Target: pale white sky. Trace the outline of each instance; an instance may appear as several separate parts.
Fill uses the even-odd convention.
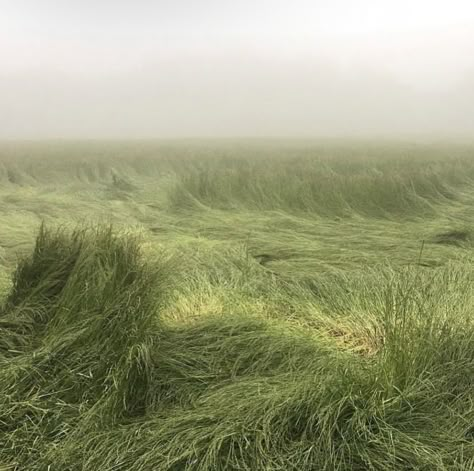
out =
[[[292,0],[219,0],[0,0],[0,137],[163,137],[186,136],[285,136],[422,133],[474,135],[474,2],[465,0],[440,1],[436,0]]]

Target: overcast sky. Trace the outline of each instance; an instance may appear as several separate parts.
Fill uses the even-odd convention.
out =
[[[301,136],[363,136],[413,134],[474,136],[474,0],[149,0],[0,0],[0,138],[111,137],[131,138],[148,137]]]

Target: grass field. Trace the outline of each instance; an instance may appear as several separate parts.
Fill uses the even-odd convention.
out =
[[[432,144],[358,141],[189,141],[173,142],[7,142],[0,145],[0,471],[153,470],[462,470],[474,470],[474,144],[455,143]]]

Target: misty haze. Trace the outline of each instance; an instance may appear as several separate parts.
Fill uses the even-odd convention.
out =
[[[474,4],[468,1],[304,0],[286,1],[92,0],[0,0],[0,471],[320,471],[474,471]]]
[[[359,2],[341,1],[332,2],[296,1],[294,7],[283,1],[232,2],[147,1],[21,1],[3,1],[0,19],[0,105],[1,109],[0,136],[4,138],[147,137],[312,136],[436,135],[470,136],[474,131],[474,8],[469,1],[401,1],[396,3],[365,0]]]

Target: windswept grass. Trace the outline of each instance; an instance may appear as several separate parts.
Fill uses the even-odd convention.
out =
[[[288,299],[311,302],[320,310],[305,326],[277,317],[273,319],[230,312],[182,324],[162,319],[165,298],[172,300],[169,263],[147,265],[134,238],[117,235],[107,228],[53,232],[41,228],[33,252],[20,263],[14,275],[12,287],[1,310],[0,377],[0,462],[5,469],[120,470],[279,470],[346,469],[363,470],[471,470],[474,463],[473,425],[474,421],[474,325],[470,314],[474,299],[472,288],[473,272],[459,266],[446,267],[434,273],[411,269],[403,272],[377,271],[353,285],[352,279],[328,279],[316,295],[311,286],[280,286]],[[342,345],[336,331],[327,328],[338,319],[353,319],[353,336],[364,331],[372,350],[362,352],[354,343]]]
[[[284,157],[256,157],[227,158],[200,160],[192,165],[188,164],[178,175],[178,182],[170,194],[170,201],[175,208],[198,208],[204,206],[215,209],[280,210],[302,212],[325,217],[349,217],[354,215],[383,218],[394,218],[420,216],[432,216],[435,212],[434,204],[456,199],[456,189],[471,182],[474,175],[473,161],[469,156],[455,157],[448,154],[443,156],[436,155],[413,161],[410,152],[385,158],[373,154],[339,155],[328,156],[314,148],[314,152],[302,152]]]
[[[195,142],[151,142],[141,144],[117,143],[62,144],[58,143],[2,146],[0,150],[0,182],[8,187],[32,188],[47,185],[70,187],[84,183],[106,191],[110,199],[122,199],[141,188],[159,185],[166,195],[166,205],[173,209],[194,209],[206,207],[213,209],[275,210],[294,211],[327,217],[346,217],[355,215],[381,218],[420,217],[436,214],[433,205],[456,199],[458,190],[473,182],[474,170],[471,146],[453,145],[432,146],[366,143],[308,142],[253,142],[235,143],[223,141],[219,143]]]
[[[474,283],[472,231],[474,225],[473,146],[457,144],[427,145],[355,142],[183,142],[152,143],[9,143],[0,145],[0,470],[202,471],[245,470],[471,471],[474,467]]]
[[[158,322],[157,309],[162,299],[162,273],[144,265],[139,255],[136,240],[114,236],[110,229],[81,230],[68,234],[62,232],[52,233],[41,227],[32,255],[20,263],[14,275],[13,285],[0,314],[1,340],[0,347],[2,403],[1,410],[3,460],[22,463],[20,469],[32,468],[47,447],[84,426],[94,428],[103,421],[111,423],[143,413],[150,376],[150,359],[155,341],[154,325]]]

